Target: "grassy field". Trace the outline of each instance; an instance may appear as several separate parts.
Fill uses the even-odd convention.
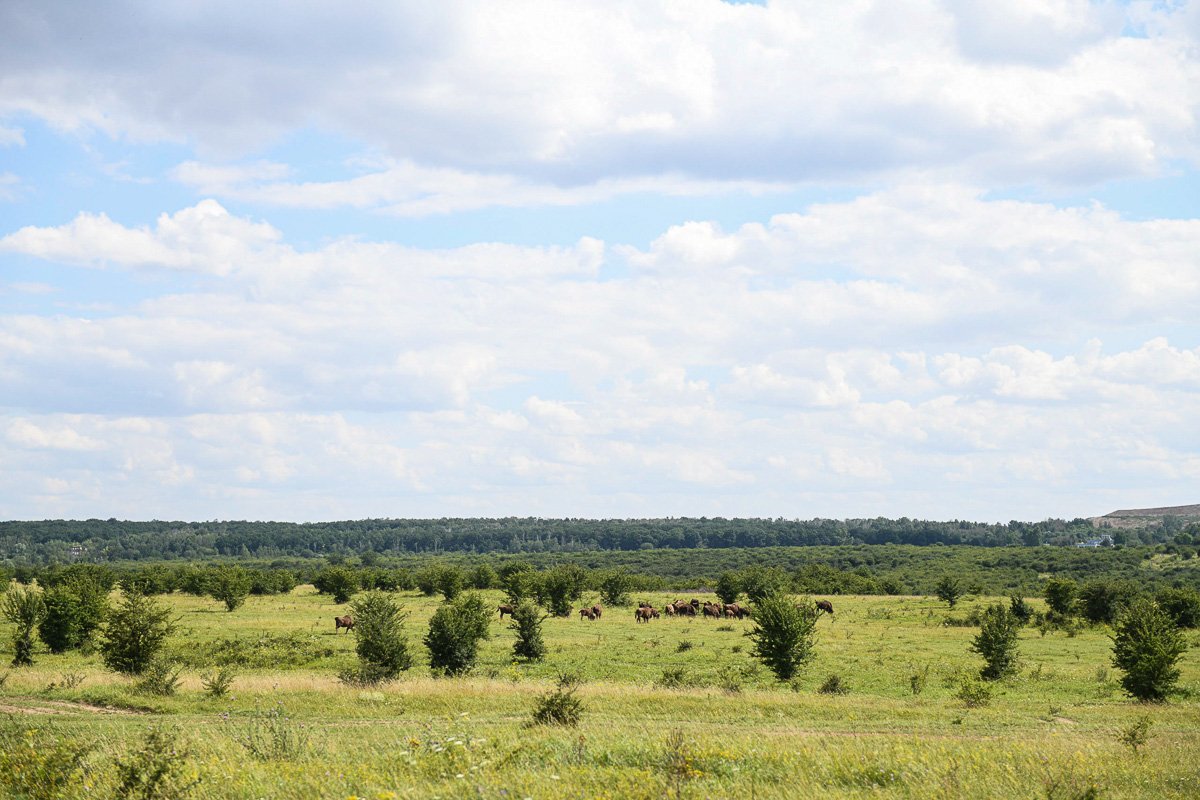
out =
[[[333,617],[346,609],[304,587],[284,597],[254,597],[232,614],[212,600],[178,595],[167,598],[180,619],[169,652],[184,666],[182,687],[170,698],[140,694],[126,679],[105,671],[97,656],[37,654],[34,667],[0,671],[0,711],[7,712],[8,731],[30,727],[28,763],[47,758],[52,744],[88,744],[87,770],[56,797],[112,797],[120,762],[127,763],[152,727],[176,736],[174,759],[193,798],[573,798],[748,797],[1195,798],[1200,782],[1200,637],[1195,633],[1182,665],[1184,696],[1162,705],[1142,706],[1123,697],[1112,668],[1107,628],[1085,628],[1076,635],[1022,631],[1020,676],[996,684],[990,704],[970,708],[958,696],[960,682],[982,664],[967,648],[977,628],[944,625],[947,616],[962,618],[987,598],[964,601],[952,612],[931,597],[834,597],[835,616],[820,619],[816,656],[793,684],[781,684],[750,658],[749,622],[666,618],[635,625],[631,608],[609,608],[600,621],[549,618],[543,627],[550,653],[542,664],[513,663],[511,630],[496,619],[475,671],[465,679],[431,679],[420,641],[437,600],[404,593],[409,640],[418,662],[401,680],[372,689],[344,685],[336,675],[355,663],[352,635],[334,633]],[[531,709],[563,672],[578,675],[584,712],[578,727],[532,726]],[[222,661],[239,663],[231,695],[216,700],[204,694],[200,677]],[[1135,751],[1121,737],[1143,718],[1150,722],[1147,742]],[[817,691],[830,675],[838,675],[850,693],[832,696]],[[675,595],[646,595],[658,607]],[[924,688],[914,694],[914,676],[924,676]]]

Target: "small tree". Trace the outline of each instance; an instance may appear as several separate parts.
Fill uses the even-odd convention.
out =
[[[537,606],[529,602],[523,602],[517,606],[511,617],[510,628],[516,632],[516,640],[513,647],[514,658],[532,661],[538,661],[544,658],[547,651],[542,634],[542,622],[548,617],[542,614]]]
[[[332,595],[333,601],[337,604],[346,603],[361,588],[357,575],[347,567],[339,566],[330,566],[321,570],[313,584],[319,593]]]
[[[742,588],[751,602],[758,603],[769,597],[782,594],[787,591],[789,580],[787,574],[780,569],[775,567],[764,568],[755,566],[743,570],[740,577]]]
[[[626,569],[616,569],[605,572],[601,577],[600,584],[600,592],[601,602],[610,606],[622,606],[629,603],[629,593],[633,588],[633,579]]]
[[[742,583],[737,573],[730,571],[726,571],[719,576],[716,582],[714,589],[715,593],[723,603],[728,604],[736,602],[742,591]]]
[[[1121,683],[1127,693],[1140,701],[1163,701],[1173,689],[1180,676],[1177,662],[1187,648],[1187,643],[1169,615],[1149,600],[1141,599],[1131,604],[1117,622],[1113,636],[1113,665],[1124,672]]]
[[[1078,585],[1074,580],[1063,578],[1054,578],[1049,580],[1044,588],[1044,596],[1051,610],[1060,616],[1069,616],[1073,613],[1075,602],[1078,592]]]
[[[815,631],[818,614],[815,604],[806,597],[798,606],[781,593],[766,597],[756,605],[753,618],[754,628],[746,634],[755,642],[751,652],[781,680],[790,680],[801,665],[812,657],[815,640]]]
[[[476,662],[479,642],[487,636],[491,615],[484,605],[481,596],[473,592],[461,596],[454,601],[438,608],[430,620],[429,629],[424,641],[430,652],[430,667],[433,672],[448,675],[460,675],[470,670]]]
[[[1033,610],[1023,597],[1015,593],[1010,596],[1010,611],[1023,626],[1027,624],[1033,619]]]
[[[510,602],[517,603],[533,595],[537,574],[531,565],[523,561],[515,561],[502,565],[498,571],[498,581],[500,588],[504,590]]]
[[[1079,605],[1083,615],[1090,623],[1113,623],[1119,615],[1121,610],[1140,594],[1139,587],[1127,581],[1093,581],[1084,586],[1079,593]]]
[[[995,680],[1014,673],[1017,668],[1018,650],[1017,641],[1021,622],[1011,610],[1000,604],[994,604],[983,610],[979,634],[974,639],[969,649],[983,657],[986,663],[980,673],[981,677],[988,680]]]
[[[224,566],[215,571],[208,582],[208,590],[213,598],[224,603],[228,612],[232,612],[242,605],[250,593],[252,586],[251,575],[243,568],[239,566]]]
[[[1156,601],[1161,609],[1172,618],[1177,627],[1184,628],[1193,628],[1200,627],[1200,592],[1194,589],[1184,588],[1171,588],[1160,591],[1156,597]]]
[[[468,580],[470,587],[479,590],[487,590],[492,588],[497,585],[498,577],[494,569],[489,564],[479,564],[470,574]]]
[[[108,617],[101,636],[99,647],[104,663],[112,670],[128,674],[142,674],[165,644],[166,639],[176,628],[169,608],[150,597],[136,593],[126,593],[117,607]]]
[[[436,590],[441,593],[447,602],[455,600],[462,591],[465,583],[465,577],[461,569],[452,565],[442,565],[438,570],[435,580]]]
[[[46,611],[39,626],[39,635],[54,654],[81,647],[89,642],[103,621],[108,605],[108,588],[103,581],[85,573],[74,574],[45,592]]]
[[[953,608],[963,593],[963,589],[961,584],[958,579],[948,575],[944,575],[938,582],[935,588],[935,594],[941,600],[948,603],[949,607]]]
[[[557,616],[567,616],[571,614],[573,604],[581,598],[586,585],[587,573],[583,568],[573,564],[564,564],[548,570],[542,573],[535,590],[538,603]]]
[[[407,616],[402,607],[387,592],[371,591],[353,601],[350,606],[354,620],[353,632],[356,637],[356,650],[360,663],[360,677],[371,682],[395,679],[401,671],[411,668],[412,661],[403,625]]]
[[[33,664],[33,632],[45,615],[45,604],[42,591],[35,585],[23,586],[13,582],[8,588],[0,605],[0,611],[7,620],[16,626],[13,636],[14,654],[12,666],[27,666]]]

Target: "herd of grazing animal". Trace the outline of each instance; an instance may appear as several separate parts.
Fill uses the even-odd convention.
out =
[[[727,604],[708,601],[702,602],[694,598],[689,602],[678,600],[666,604],[664,611],[669,616],[679,616],[694,617],[698,614],[707,618],[730,618],[743,619],[750,616],[750,609],[735,602]],[[659,618],[661,613],[647,602],[643,600],[634,613],[635,622],[649,623],[651,619]],[[579,609],[580,619],[597,620],[601,618],[604,609],[599,603],[592,606]],[[354,621],[351,615],[335,617],[335,634],[344,627],[348,632],[354,627]],[[511,618],[516,607],[512,604],[505,603],[498,606],[499,617],[502,621],[507,613]],[[818,600],[815,605],[818,612],[834,614],[832,604],[827,600]]]

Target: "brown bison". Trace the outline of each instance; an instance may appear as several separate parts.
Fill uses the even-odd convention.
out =
[[[597,603],[591,607],[591,611],[594,619],[600,619],[602,615],[603,609],[601,605]]]
[[[502,621],[506,613],[510,616],[514,613],[515,609],[514,605],[510,604],[500,604],[498,608],[500,618]]]
[[[816,603],[816,607],[818,611],[827,613],[833,615],[834,611],[831,602],[827,600],[818,600]]]
[[[717,604],[706,602],[703,607],[703,616],[706,617],[719,618],[721,615],[721,608]]]
[[[581,620],[585,618],[589,620],[594,620],[596,617],[595,612],[590,608],[580,608],[579,612]]]
[[[335,635],[339,629],[344,628],[348,631],[354,628],[354,621],[352,616],[346,615],[348,616],[335,617]]]
[[[741,619],[749,615],[749,609],[744,607],[737,603],[732,603],[725,606],[725,613],[727,617],[730,616]]]
[[[635,622],[649,622],[652,618],[656,618],[660,615],[653,607],[646,605],[648,606],[640,606],[635,612]]]

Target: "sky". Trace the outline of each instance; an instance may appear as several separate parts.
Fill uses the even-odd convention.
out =
[[[1092,516],[1123,508],[1200,503],[1200,3],[1067,0],[770,0],[763,4],[705,0],[505,1],[72,2],[0,1],[0,519],[88,518],[329,520],[386,517],[902,517],[999,521]]]

